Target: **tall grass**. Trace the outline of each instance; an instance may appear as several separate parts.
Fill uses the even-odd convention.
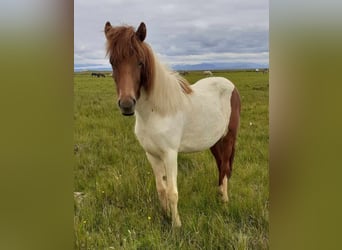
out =
[[[158,200],[153,173],[143,150],[136,139],[133,130],[135,117],[123,117],[117,107],[114,83],[111,77],[101,78],[93,78],[88,74],[75,73],[74,82],[75,100],[74,104],[75,136],[75,160],[74,177],[76,197],[74,206],[75,212],[74,220],[75,242],[75,249],[268,249],[268,213],[269,209],[268,150],[268,75],[254,72],[217,72],[213,74],[223,76],[233,81],[239,90],[242,101],[241,121],[232,177],[229,182],[229,204],[223,204],[217,192],[218,174],[214,159],[208,150],[200,153],[186,154],[179,154],[178,162],[179,166],[178,180],[179,198],[179,211],[183,226],[179,229],[172,229],[170,219],[164,216]],[[199,72],[192,72],[185,77],[192,83],[204,76]]]

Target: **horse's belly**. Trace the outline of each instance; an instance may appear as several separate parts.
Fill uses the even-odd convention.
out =
[[[182,141],[181,146],[180,144],[179,152],[184,152],[186,153],[203,151],[213,146],[222,136],[215,136],[217,137],[213,137],[205,139],[201,138],[200,140]]]
[[[184,127],[184,128],[179,151],[182,152],[192,152],[201,151],[209,148],[212,146],[221,138],[227,133],[230,114],[231,111],[230,106],[223,108],[218,105],[216,106],[200,105],[196,108],[194,108],[194,112],[189,116]]]
[[[192,126],[185,129],[181,142],[179,150],[181,152],[193,152],[202,151],[207,149],[214,145],[227,131],[227,122],[225,122],[225,119],[220,119],[220,124],[215,124],[214,122],[202,121],[202,124],[199,123],[197,126]]]

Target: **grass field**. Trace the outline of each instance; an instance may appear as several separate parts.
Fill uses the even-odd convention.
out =
[[[172,229],[170,219],[164,217],[156,191],[153,173],[143,150],[134,136],[134,117],[123,117],[117,107],[114,83],[111,77],[101,78],[92,78],[89,73],[74,73],[74,133],[75,148],[74,191],[78,193],[74,203],[75,214],[74,219],[75,249],[269,249],[269,195],[268,150],[269,135],[268,118],[268,95],[269,89],[268,74],[253,72],[214,72],[214,76],[223,76],[233,81],[239,90],[242,100],[241,121],[232,177],[229,182],[229,204],[222,204],[218,192],[218,173],[214,159],[208,150],[200,153],[180,154],[178,159],[179,169],[178,175],[179,209],[182,225],[181,229]],[[191,72],[185,77],[192,83],[205,76],[200,72]]]

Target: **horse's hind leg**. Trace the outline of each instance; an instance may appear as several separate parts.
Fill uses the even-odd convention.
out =
[[[221,150],[222,142],[220,139],[215,145],[210,148],[211,152],[213,155],[216,161],[216,162],[218,168],[219,173],[220,171],[222,159],[221,161],[221,154],[222,148]]]
[[[227,179],[226,175],[227,169],[227,163],[225,155],[224,141],[225,140],[221,139],[215,145],[210,148],[211,152],[215,158],[218,169],[219,175],[219,190],[222,196],[223,201],[228,201],[227,186]]]
[[[231,105],[231,112],[228,125],[228,131],[226,135],[218,141],[210,149],[215,158],[219,173],[219,190],[222,195],[223,202],[228,202],[228,180],[231,176],[234,157],[235,151],[235,144],[239,125],[241,104],[240,101],[240,97],[237,89],[234,89],[232,93],[230,101]]]
[[[222,194],[222,198],[224,202],[228,202],[228,179],[230,178],[232,171],[232,167],[235,151],[235,137],[234,133],[231,132],[233,131],[229,131],[225,137],[223,138],[222,145],[222,162],[220,172],[220,180],[219,178],[220,185],[220,190]]]
[[[228,133],[222,138],[221,153],[221,161],[220,174],[219,180],[220,190],[222,194],[223,201],[228,202],[228,180],[231,176],[233,163],[235,152],[235,144],[239,125],[241,105],[239,93],[235,88],[232,93],[231,100],[230,99],[231,105],[231,113],[228,125]]]

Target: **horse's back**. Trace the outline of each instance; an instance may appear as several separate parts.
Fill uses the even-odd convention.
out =
[[[204,78],[191,85],[191,87],[194,91],[195,92],[212,92],[214,95],[215,93],[226,94],[231,95],[235,87],[233,83],[227,79],[223,77],[211,77],[209,78]]]

